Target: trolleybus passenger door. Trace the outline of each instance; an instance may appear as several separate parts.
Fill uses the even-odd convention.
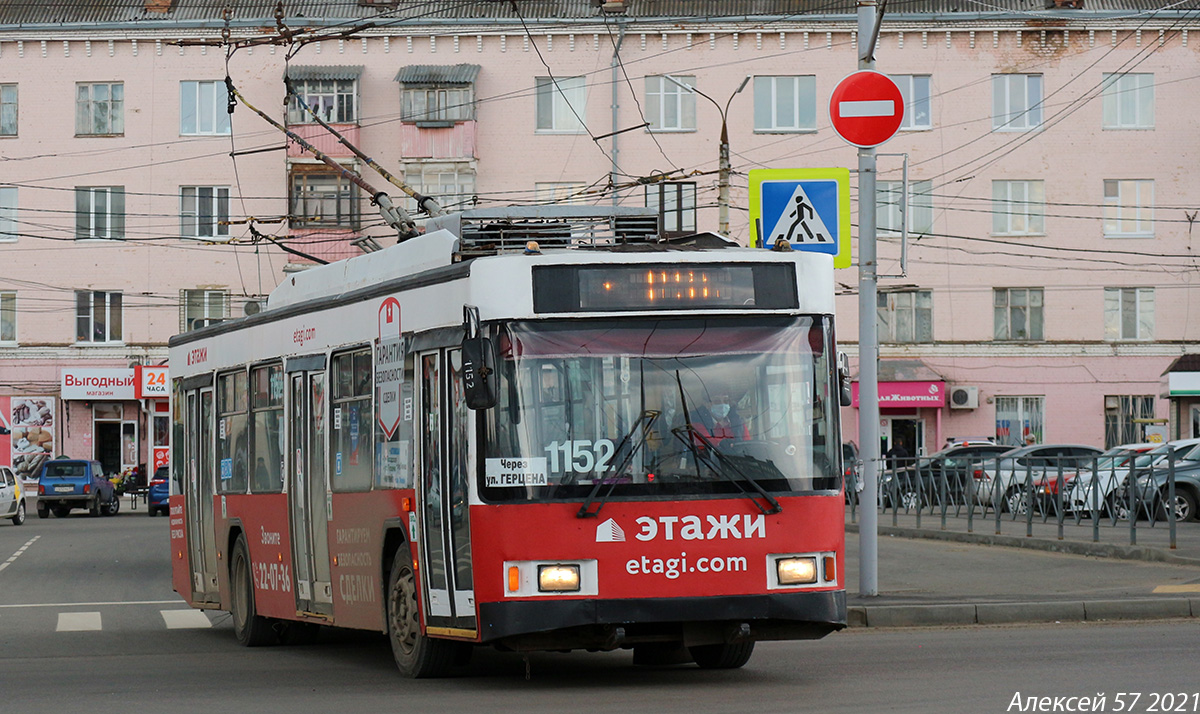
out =
[[[472,445],[469,438],[473,415],[466,405],[462,376],[461,350],[454,349],[441,352],[431,352],[420,355],[419,412],[422,416],[418,490],[418,498],[421,505],[422,555],[425,560],[426,622],[435,631],[473,637],[476,627],[469,525],[469,470]]]
[[[291,463],[289,489],[289,498],[296,593],[299,610],[323,614],[332,613],[332,597],[328,541],[328,515],[327,502],[329,488],[326,464],[325,397],[325,372],[308,371],[291,373],[291,398],[289,431]]]
[[[186,502],[187,508],[189,559],[192,571],[192,601],[217,601],[218,594],[214,524],[214,504],[215,486],[213,466],[213,390],[209,388],[190,392],[186,396],[188,426],[186,443],[188,478]]]

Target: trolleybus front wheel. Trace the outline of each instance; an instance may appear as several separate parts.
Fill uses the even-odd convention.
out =
[[[278,638],[269,618],[258,616],[256,612],[249,554],[244,535],[239,535],[234,547],[230,567],[231,596],[232,594],[231,611],[237,641],[244,646],[251,647],[273,644]]]
[[[744,666],[749,660],[753,652],[755,642],[750,641],[730,644],[720,644],[693,646],[688,648],[693,659],[698,666],[705,669],[735,669]]]
[[[416,584],[407,546],[402,546],[396,550],[389,578],[387,606],[389,638],[397,667],[404,675],[414,678],[438,677],[444,675],[454,663],[457,643],[427,637],[421,633]]]

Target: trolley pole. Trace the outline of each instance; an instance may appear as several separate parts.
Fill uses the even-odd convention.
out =
[[[862,475],[864,483],[860,504],[860,595],[865,596],[878,596],[878,494],[880,455],[878,380],[878,341],[876,317],[877,281],[876,224],[876,152],[874,148],[860,148],[858,152],[859,294],[859,422],[860,454],[863,462]],[[874,69],[874,36],[877,8],[877,0],[857,0],[858,70]]]

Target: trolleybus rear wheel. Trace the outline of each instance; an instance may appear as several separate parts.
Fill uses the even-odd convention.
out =
[[[388,631],[394,657],[398,668],[404,675],[415,678],[437,677],[446,673],[455,660],[455,643],[427,637],[421,634],[416,582],[406,545],[402,546],[395,554],[389,578],[388,593]]]
[[[231,612],[235,630],[235,635],[239,643],[248,647],[262,646],[273,643],[277,637],[269,619],[256,614],[255,602],[248,549],[244,535],[239,535],[234,547],[230,569],[230,578],[232,595]]]
[[[749,660],[753,652],[754,641],[729,644],[719,644],[696,646],[689,647],[690,654],[698,666],[705,669],[735,669],[744,666]]]

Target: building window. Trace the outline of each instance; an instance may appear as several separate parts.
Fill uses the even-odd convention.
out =
[[[229,237],[229,187],[181,187],[181,203],[180,207],[181,227],[181,235],[188,237]]]
[[[1127,340],[1153,340],[1155,321],[1155,293],[1153,288],[1104,288],[1104,301],[1105,339],[1110,341]]]
[[[664,182],[645,186],[645,207],[657,209],[660,215],[664,234],[680,235],[694,233],[696,229],[696,184],[692,182]]]
[[[446,123],[475,120],[475,108],[473,86],[465,87],[425,87],[405,88],[402,93],[402,121],[422,124],[427,122]]]
[[[754,131],[761,133],[811,131],[816,131],[816,77],[811,75],[799,76],[755,76],[754,81]]]
[[[82,343],[105,343],[122,341],[122,294],[118,292],[92,291],[75,291],[76,303],[76,341]]]
[[[1105,395],[1105,448],[1108,449],[1124,444],[1147,442],[1146,428],[1155,417],[1155,399],[1153,395]]]
[[[583,191],[587,188],[583,182],[537,182],[535,186],[535,202],[540,205],[583,205]]]
[[[931,129],[931,75],[892,75],[891,79],[896,83],[900,90],[904,101],[904,116],[899,130],[926,130]]]
[[[434,198],[443,209],[458,210],[472,207],[475,195],[475,174],[468,163],[442,162],[434,163],[413,163],[405,165],[405,182],[418,193]],[[414,199],[409,198],[407,209],[414,213],[420,211]]]
[[[999,131],[1026,131],[1038,128],[1042,122],[1042,74],[997,74],[992,76],[993,102],[993,129]]]
[[[18,131],[18,84],[0,84],[0,136],[16,136]]]
[[[214,289],[185,289],[180,291],[181,310],[180,315],[180,332],[187,332],[228,318],[229,294],[227,290]]]
[[[16,322],[17,318],[16,305],[16,291],[5,291],[0,293],[0,342],[7,343],[16,343]]]
[[[645,117],[651,131],[680,131],[696,129],[696,109],[695,76],[688,75],[668,76],[646,76],[645,81]]]
[[[1045,199],[1044,180],[993,180],[992,185],[993,203],[992,207],[993,223],[992,234],[997,235],[1043,235],[1045,231]]]
[[[882,233],[901,234],[904,223],[903,217],[906,212],[909,233],[928,234],[932,233],[933,224],[932,181],[909,181],[909,194],[907,204],[903,201],[903,181],[877,181],[877,230]]]
[[[125,231],[125,205],[124,186],[103,186],[99,187],[75,187],[76,211],[76,239],[123,239]]]
[[[293,226],[357,228],[358,222],[357,188],[345,176],[314,165],[293,166],[291,185],[291,202],[290,219]]]
[[[1154,200],[1154,180],[1125,180],[1105,179],[1104,184],[1104,236],[1109,237],[1153,237],[1154,233],[1153,204]]]
[[[932,299],[930,290],[890,290],[877,293],[877,329],[880,341],[900,343],[928,343],[933,341],[932,328]]]
[[[76,87],[76,135],[124,135],[123,117],[123,83],[78,83]]]
[[[357,101],[357,79],[292,79],[291,84],[294,94],[288,105],[288,123],[292,125],[311,124],[317,123],[310,113],[303,108],[298,100],[302,100],[324,122],[336,124],[352,124],[358,122]]]
[[[1149,73],[1106,73],[1103,78],[1102,93],[1103,129],[1149,129],[1154,127],[1154,75]]]
[[[539,77],[535,79],[536,89],[536,130],[540,132],[584,133],[586,113],[586,86],[584,77]]]
[[[995,400],[996,416],[996,440],[999,444],[1015,446],[1021,446],[1025,444],[1028,437],[1032,436],[1036,443],[1044,443],[1044,396],[997,396]]]
[[[1039,288],[999,288],[994,290],[994,340],[1016,340],[1039,341],[1044,339],[1043,326],[1043,290]]]
[[[228,93],[226,85],[221,81],[182,81],[180,85],[180,135],[230,135],[230,116],[228,112]]]
[[[9,242],[16,241],[18,237],[18,224],[17,211],[18,189],[14,187],[0,187],[0,242]]]

